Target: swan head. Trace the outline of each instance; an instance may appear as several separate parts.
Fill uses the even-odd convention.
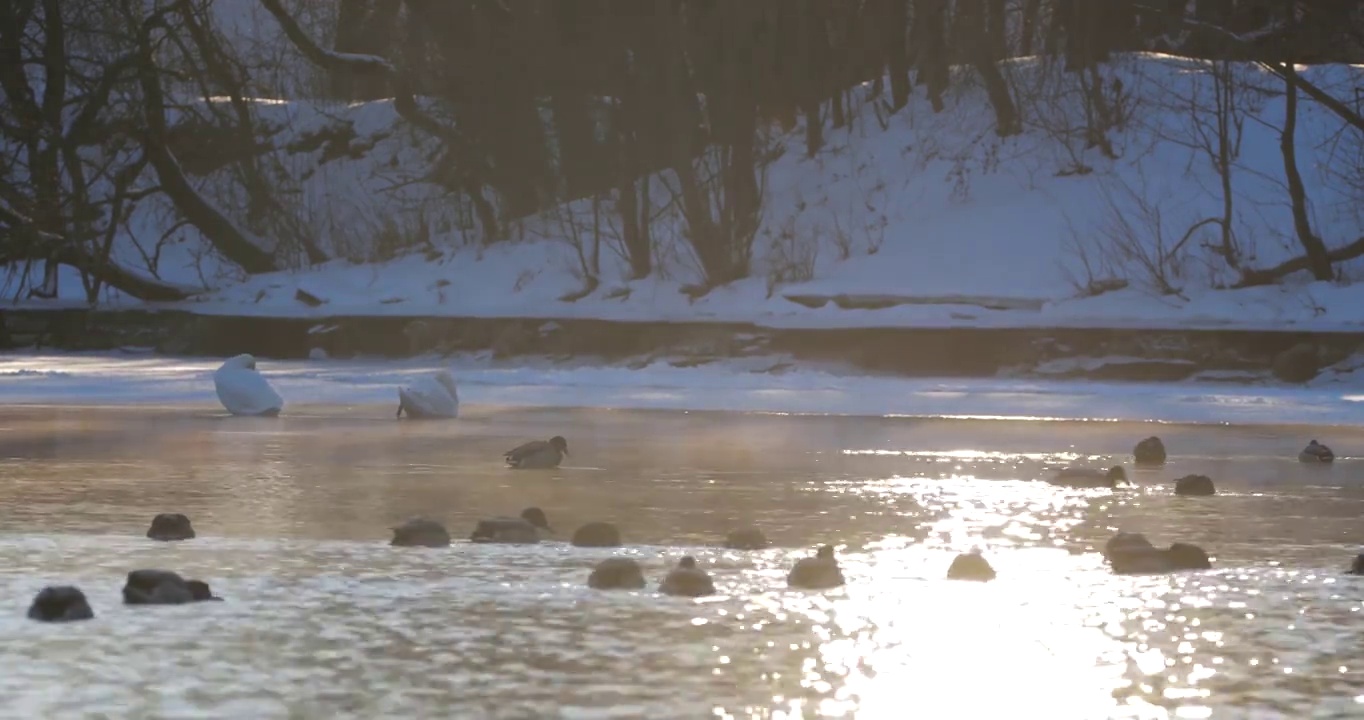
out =
[[[450,393],[452,397],[458,397],[456,383],[453,374],[448,370],[443,370],[435,375],[435,380],[441,385]]]
[[[223,366],[232,368],[253,370],[257,369],[256,360],[253,355],[247,353],[243,353],[228,359]]]
[[[830,545],[822,545],[817,550],[815,556],[817,559],[824,560],[833,560],[835,557],[835,549]]]
[[[566,439],[561,436],[554,436],[549,440],[549,444],[556,450],[564,455],[568,455],[568,448]]]
[[[550,530],[547,520],[547,517],[543,510],[537,507],[530,507],[523,510],[520,517],[527,522],[536,527],[541,529]]]

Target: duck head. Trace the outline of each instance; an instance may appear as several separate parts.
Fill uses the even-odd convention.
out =
[[[815,556],[817,559],[824,560],[835,560],[835,549],[830,545],[822,545],[817,550]]]
[[[1110,484],[1112,486],[1116,487],[1119,483],[1123,483],[1127,482],[1127,477],[1124,470],[1121,466],[1114,466],[1108,470],[1106,477]]]
[[[678,562],[678,568],[690,570],[696,569],[697,565],[695,558],[691,556],[685,556]]]
[[[559,452],[564,455],[568,455],[569,454],[567,442],[565,438],[561,436],[554,436],[549,440],[549,444]]]
[[[522,511],[520,517],[535,527],[550,531],[552,530],[548,524],[546,515],[539,507],[529,507]]]

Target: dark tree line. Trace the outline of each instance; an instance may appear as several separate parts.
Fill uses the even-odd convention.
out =
[[[653,272],[651,212],[660,202],[672,202],[685,220],[685,233],[710,287],[746,276],[763,208],[763,168],[774,154],[769,128],[804,126],[804,153],[813,156],[825,146],[827,132],[867,120],[853,104],[853,88],[869,82],[874,102],[887,115],[901,111],[918,92],[941,112],[956,68],[970,68],[986,90],[1001,137],[1022,132],[1020,102],[1001,65],[1011,58],[1036,54],[1050,56],[1087,81],[1100,125],[1107,112],[1099,68],[1113,53],[1152,49],[1203,57],[1233,57],[1273,64],[1301,92],[1319,103],[1326,94],[1292,74],[1291,61],[1352,60],[1362,45],[1359,13],[1349,0],[1196,0],[1191,13],[1185,0],[347,0],[335,0],[334,28],[306,27],[282,0],[260,0],[299,51],[325,74],[325,94],[340,100],[394,99],[396,110],[414,129],[440,142],[429,177],[472,206],[485,244],[506,238],[509,221],[571,199],[611,195],[612,222],[636,278]],[[92,299],[103,282],[147,298],[177,298],[185,291],[126,269],[109,252],[135,204],[155,195],[169,199],[180,222],[192,225],[226,258],[251,274],[328,258],[328,250],[279,203],[263,148],[269,145],[248,104],[261,75],[222,43],[205,0],[0,0],[0,127],[8,151],[0,159],[0,262],[45,264],[47,281],[33,292],[51,295],[60,263],[82,270]],[[225,207],[195,182],[196,162],[230,170],[244,207]],[[641,177],[667,170],[664,192]]]

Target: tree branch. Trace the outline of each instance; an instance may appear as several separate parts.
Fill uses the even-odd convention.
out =
[[[1305,256],[1299,256],[1267,269],[1259,270],[1247,270],[1240,281],[1233,285],[1234,288],[1242,288],[1269,285],[1293,273],[1311,268],[1310,260]],[[1353,259],[1364,255],[1364,237],[1361,237],[1347,245],[1330,250],[1326,255],[1332,264]]]

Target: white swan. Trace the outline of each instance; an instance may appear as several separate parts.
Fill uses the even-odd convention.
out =
[[[408,385],[400,387],[398,391],[400,403],[397,416],[401,417],[405,410],[410,418],[458,418],[459,400],[455,380],[449,370],[443,370],[433,376],[422,377]]]
[[[244,416],[274,416],[280,413],[284,403],[281,397],[257,370],[255,358],[249,354],[241,354],[227,360],[214,374],[215,389],[220,402],[230,414]]]

